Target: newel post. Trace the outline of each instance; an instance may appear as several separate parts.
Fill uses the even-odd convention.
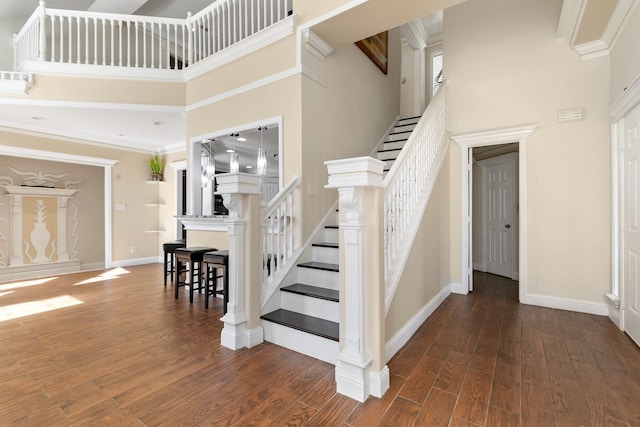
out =
[[[194,51],[193,47],[194,43],[194,26],[192,20],[192,15],[191,11],[188,11],[187,16],[187,33],[188,31],[187,40],[187,63],[184,65],[187,67],[193,65],[194,59]]]
[[[229,290],[227,313],[220,319],[225,323],[221,334],[221,345],[234,350],[245,347],[250,348],[263,342],[263,331],[260,319],[260,236],[260,191],[258,176],[241,173],[215,175],[218,185],[217,194],[222,195],[224,206],[229,210],[229,218],[226,222],[229,241],[229,263],[228,268]]]
[[[383,237],[383,162],[370,157],[355,158],[325,162],[329,175],[327,188],[338,188],[340,211],[340,233],[339,237],[340,255],[340,353],[337,359],[335,374],[338,392],[362,402],[370,396],[381,397],[389,387],[389,371],[385,363],[385,319]]]
[[[38,61],[46,61],[46,39],[47,35],[46,28],[46,12],[45,8],[46,4],[44,0],[40,0],[39,5],[39,10],[38,19],[39,23],[38,27],[39,31],[38,33],[39,37]]]

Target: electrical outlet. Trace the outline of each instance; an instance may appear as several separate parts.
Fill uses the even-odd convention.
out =
[[[133,245],[130,249],[130,253],[133,254],[137,253],[136,252],[136,247],[134,246]]]
[[[115,210],[118,211],[125,211],[126,209],[126,205],[124,204],[116,204],[115,206]]]

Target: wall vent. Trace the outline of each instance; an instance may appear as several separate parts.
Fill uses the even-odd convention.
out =
[[[559,110],[558,115],[558,123],[577,121],[582,120],[583,116],[583,109],[580,107],[576,107],[574,108],[570,108]]]

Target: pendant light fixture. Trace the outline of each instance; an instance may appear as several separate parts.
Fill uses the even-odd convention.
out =
[[[203,187],[208,187],[208,182],[212,182],[215,176],[215,169],[214,154],[212,144],[215,140],[213,139],[207,138],[203,140],[201,145],[203,149],[201,153],[201,178]],[[206,147],[206,151],[204,150]]]
[[[230,163],[229,165],[230,169],[230,173],[238,173],[239,171],[239,163],[238,154],[235,152],[231,153],[230,154]]]
[[[267,126],[262,126],[257,128],[260,132],[260,148],[258,149],[257,164],[257,175],[263,176],[266,175],[267,169],[267,165],[266,152],[263,146],[263,131],[267,130]]]

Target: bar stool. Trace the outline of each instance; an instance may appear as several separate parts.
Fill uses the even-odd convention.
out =
[[[204,253],[217,250],[215,248],[207,247],[186,247],[175,249],[176,265],[175,299],[178,299],[179,292],[179,288],[185,286],[189,286],[190,303],[193,303],[193,293],[195,289],[202,290],[201,278],[202,262]],[[187,270],[190,274],[190,283],[187,283]],[[182,282],[181,277],[184,272],[185,278]]]
[[[185,240],[175,240],[177,241],[167,242],[163,243],[164,259],[164,286],[167,287],[167,275],[171,275],[171,282],[174,283],[175,263],[175,250],[179,248],[183,248],[187,246]]]
[[[229,253],[228,249],[223,251],[214,251],[206,252],[203,256],[203,266],[205,274],[205,282],[204,286],[205,290],[205,309],[208,309],[210,295],[214,296],[219,295],[223,295],[223,311],[226,315],[227,310],[228,296],[228,265]],[[223,286],[221,290],[218,290],[218,279],[223,278]],[[223,270],[221,275],[217,275],[217,270],[219,269]]]

